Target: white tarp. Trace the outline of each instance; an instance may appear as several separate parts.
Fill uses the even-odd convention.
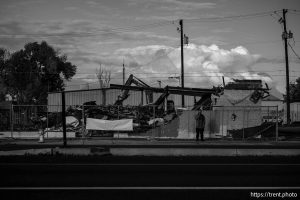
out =
[[[87,118],[86,127],[87,130],[104,130],[123,131],[133,131],[133,120],[131,119],[113,120],[104,120],[91,118]]]

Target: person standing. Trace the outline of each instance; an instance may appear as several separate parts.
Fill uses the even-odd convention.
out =
[[[204,141],[204,136],[203,136],[205,125],[205,117],[202,113],[202,112],[201,108],[195,117],[196,123],[196,141],[199,141],[199,133],[201,136],[201,141]]]

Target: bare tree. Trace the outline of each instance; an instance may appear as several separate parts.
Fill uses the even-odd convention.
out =
[[[109,85],[111,78],[111,71],[109,71],[104,68],[102,68],[101,63],[99,69],[96,69],[96,73],[98,80],[100,88],[108,88],[109,86]]]

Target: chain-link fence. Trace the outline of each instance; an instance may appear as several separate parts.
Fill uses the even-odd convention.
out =
[[[204,131],[204,138],[217,139],[231,139],[236,140],[259,139],[265,139],[276,140],[278,135],[278,124],[283,122],[278,115],[278,111],[277,107],[246,107],[228,106],[226,107],[214,107],[207,109],[204,108],[202,112],[206,120]],[[196,122],[195,117],[198,111],[186,110],[179,116],[179,123],[178,138],[195,138],[196,132]]]
[[[116,106],[110,105],[106,106],[98,105],[92,103],[78,106],[66,106],[66,120],[67,138],[109,138],[113,139],[128,138],[138,138],[161,139],[167,138],[180,139],[195,139],[196,135],[196,122],[195,117],[198,112],[188,109],[168,109],[164,106]],[[283,122],[277,107],[264,107],[260,106],[254,107],[246,107],[228,106],[226,107],[217,107],[203,108],[202,114],[205,116],[205,121],[204,138],[212,140],[220,139],[241,140],[278,140],[278,126]],[[6,116],[7,120],[6,128],[12,137],[30,137],[35,138],[43,131],[45,138],[62,138],[63,134],[61,106],[57,106],[17,105],[13,105],[10,111]],[[89,127],[91,119],[97,128]],[[119,121],[128,124],[118,124]],[[109,123],[114,121],[114,124]]]
[[[8,131],[10,130],[11,120],[10,121],[11,115],[10,117],[11,111],[11,106],[0,106],[0,131]]]
[[[41,130],[46,138],[51,137],[61,137],[60,131],[62,131],[61,127],[62,125],[61,110],[58,106],[36,105],[12,105],[10,112],[10,136],[14,138],[36,138],[41,134]]]

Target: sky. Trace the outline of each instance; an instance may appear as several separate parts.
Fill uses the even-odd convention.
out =
[[[293,38],[289,40],[290,81],[294,82],[300,75],[300,44],[300,0],[294,0],[183,0],[50,0],[0,0],[0,46],[12,52],[22,49],[27,42],[45,41],[63,54],[68,55],[68,60],[77,66],[77,73],[70,82],[66,82],[66,90],[72,90],[99,87],[95,73],[100,66],[107,71],[111,72],[111,84],[122,84],[122,66],[124,61],[126,72],[126,80],[130,73],[141,79],[151,86],[159,87],[159,80],[163,86],[169,85],[176,86],[180,84],[178,79],[170,78],[180,76],[181,67],[180,52],[180,33],[176,30],[179,26],[179,19],[183,19],[183,32],[189,37],[189,44],[184,46],[185,86],[190,87],[210,88],[222,84],[222,75],[227,83],[235,78],[240,79],[260,79],[267,83],[271,89],[284,93],[286,85],[285,72],[284,47],[281,37],[283,30],[283,24],[278,22],[282,15],[282,9],[289,9],[287,15],[287,29],[293,33]]]

